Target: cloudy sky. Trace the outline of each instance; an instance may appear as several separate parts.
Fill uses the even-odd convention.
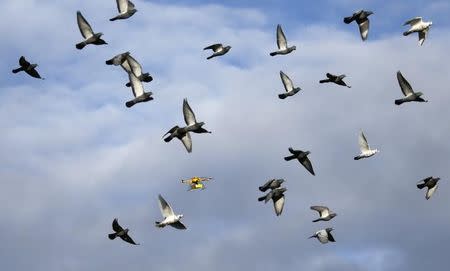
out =
[[[0,142],[2,151],[0,167],[0,240],[1,269],[45,271],[74,270],[228,270],[395,271],[446,270],[450,238],[450,217],[449,128],[450,102],[449,83],[450,5],[448,1],[416,0],[377,1],[373,0],[270,1],[215,1],[211,0],[135,1],[138,12],[129,20],[108,22],[117,12],[114,0],[80,1],[4,0],[0,25],[0,73]],[[127,77],[121,68],[104,65],[105,59],[128,50],[155,79],[144,87],[153,93],[156,100],[127,109],[123,103],[132,98],[130,90],[124,87]],[[183,124],[182,101],[185,97],[211,134],[193,134],[193,152],[189,155],[179,141],[165,143],[160,137],[175,124]],[[264,205],[256,200],[261,194],[256,188],[270,178],[286,178],[286,204],[282,216],[276,218],[271,203]],[[161,216],[156,202],[160,192],[183,217],[188,230],[158,229],[153,225]],[[82,39],[76,24],[76,10],[82,12],[96,32],[103,32],[107,46],[89,46],[79,52],[74,45]],[[431,102],[395,106],[394,102],[401,94],[395,75],[398,70]],[[402,37],[404,21],[420,15],[434,23],[424,46],[418,47],[416,35]],[[344,25],[342,18],[361,8],[373,11],[369,40],[362,43],[356,25]],[[309,151],[317,176],[311,176],[299,163],[283,161],[289,146]],[[288,56],[271,57],[267,54],[276,48],[275,29],[278,23],[282,24],[289,42],[298,48]],[[131,230],[131,235],[141,246],[133,247],[118,240],[111,241],[107,238],[114,217]],[[21,54],[39,65],[38,70],[46,80],[36,80],[23,73],[11,74]],[[418,180],[431,175],[442,177],[440,188],[428,202],[415,185]],[[363,128],[371,145],[382,151],[370,159],[353,161],[359,151],[356,137]],[[215,177],[206,190],[188,193],[179,180],[197,175]],[[284,90],[278,75],[281,69],[303,90],[295,96],[281,101],[276,96]],[[226,56],[208,61],[202,48],[218,41],[233,47]],[[308,206],[329,205],[339,215],[330,222],[311,223],[317,216]],[[336,243],[323,245],[307,238],[317,230],[332,226]],[[317,84],[327,72],[347,75],[346,80],[353,88]]]

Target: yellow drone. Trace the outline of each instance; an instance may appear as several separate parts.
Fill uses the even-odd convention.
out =
[[[196,190],[203,190],[207,187],[203,184],[204,181],[208,181],[213,179],[210,177],[192,177],[192,178],[184,180],[181,181],[181,182],[189,185],[189,190],[187,191]]]

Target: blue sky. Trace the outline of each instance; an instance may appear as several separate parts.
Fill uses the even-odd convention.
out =
[[[0,237],[5,245],[0,248],[1,268],[7,270],[182,270],[353,270],[357,271],[445,269],[450,240],[450,218],[445,209],[450,203],[448,124],[450,96],[448,91],[449,57],[449,3],[445,1],[200,1],[134,1],[139,11],[127,21],[108,22],[116,13],[114,0],[85,1],[7,0],[3,6],[4,14],[0,28],[3,39],[0,45],[0,113],[2,161],[0,165],[0,217]],[[105,65],[105,60],[128,50],[155,79],[144,88],[154,93],[155,100],[127,109],[124,104],[133,95],[124,86],[127,78],[122,69]],[[183,124],[182,99],[187,98],[197,117],[212,134],[193,135],[193,152],[189,155],[179,141],[165,143],[160,137],[175,124]],[[286,178],[286,205],[282,216],[275,217],[271,204],[258,202],[258,187],[269,178]],[[162,194],[184,218],[189,230],[157,229],[153,222],[160,219],[157,194]],[[108,46],[89,46],[79,52],[74,45],[82,39],[76,25],[76,10],[81,10],[96,32],[103,32]],[[395,76],[399,69],[415,89],[423,92],[429,103],[394,106],[394,100],[402,96]],[[434,23],[423,47],[418,46],[416,35],[402,37],[404,21],[419,15]],[[373,10],[368,42],[361,42],[356,25],[344,25],[342,18],[361,8]],[[290,147],[312,151],[310,157],[317,175],[313,177],[294,161],[288,163],[283,160]],[[289,56],[271,57],[267,54],[275,49],[275,27],[282,24],[290,44],[298,46]],[[107,238],[114,217],[131,230],[131,236],[143,245],[137,247]],[[363,129],[371,145],[381,152],[368,160],[354,161],[352,157],[358,153],[357,135]],[[46,80],[36,80],[22,73],[12,74],[21,54],[39,65],[38,70]],[[197,175],[215,177],[205,191],[188,193],[179,180]],[[430,175],[442,177],[441,183],[433,198],[427,201],[415,182]],[[303,91],[283,101],[276,96],[284,90],[278,75],[282,69]],[[233,47],[227,55],[207,62],[204,47],[220,41]],[[322,204],[327,205],[339,214],[330,222],[311,223],[317,216],[308,207]],[[337,243],[324,245],[306,238],[317,230],[332,226]],[[317,83],[328,72],[345,75],[351,89]]]

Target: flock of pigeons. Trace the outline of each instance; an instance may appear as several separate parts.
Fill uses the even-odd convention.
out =
[[[117,55],[106,61],[107,65],[121,66],[128,76],[128,81],[124,86],[131,87],[134,97],[124,104],[129,108],[137,104],[153,100],[153,93],[144,91],[143,82],[150,82],[154,79],[150,74],[144,72],[139,62],[131,56],[130,52],[126,52]],[[183,113],[186,126],[181,127],[175,124],[163,137],[165,142],[169,142],[175,138],[180,139],[189,154],[192,150],[192,144],[191,133],[212,133],[203,127],[206,123],[197,121],[194,113],[187,100],[183,99]],[[286,188],[282,187],[285,179],[271,179],[258,188],[262,192],[271,191],[257,199],[266,203],[272,199],[276,215],[281,215],[284,208]],[[107,44],[102,38],[102,32],[95,33],[90,25],[79,10],[77,16],[77,23],[84,40],[75,45],[80,50],[89,45],[102,45]],[[158,197],[160,210],[163,217],[162,221],[154,222],[157,227],[162,228],[169,225],[177,229],[186,229],[185,225],[181,222],[182,214],[176,214],[170,205],[160,194]],[[397,79],[404,97],[396,100],[394,104],[399,105],[406,102],[428,102],[422,98],[423,92],[415,92],[407,80],[403,76],[398,70]],[[344,23],[349,24],[354,21],[358,24],[361,37],[363,41],[367,40],[370,22],[368,17],[374,13],[370,11],[361,10],[356,12],[351,16],[344,18]],[[410,29],[402,34],[406,36],[412,33],[418,33],[419,39],[419,45],[423,45],[426,38],[432,22],[424,22],[421,17],[416,17],[404,23],[411,25]],[[309,157],[310,151],[295,150],[291,147],[288,149],[291,154],[283,159],[287,161],[297,159],[310,174],[316,175]],[[270,56],[283,55],[289,54],[296,50],[296,46],[289,46],[281,25],[278,25],[276,31],[278,50],[270,53]],[[134,15],[137,11],[134,4],[127,0],[116,0],[119,14],[109,20],[111,21],[127,19]],[[281,70],[280,77],[285,89],[284,93],[277,95],[281,100],[294,95],[300,91],[301,87],[294,87],[292,80]],[[376,149],[371,149],[362,130],[359,135],[360,154],[356,156],[354,160],[368,158],[380,152]],[[117,217],[112,224],[113,232],[107,236],[111,239],[120,238],[126,242],[137,245],[128,234],[129,229],[120,227]],[[22,56],[19,60],[20,67],[12,70],[13,74],[23,71],[35,78],[43,79],[36,70],[37,64],[31,64]],[[426,199],[430,198],[437,188],[437,184],[440,178],[428,177],[416,184],[419,189],[427,188]],[[311,210],[317,211],[320,217],[312,222],[331,220],[338,215],[325,206],[310,206]],[[230,50],[232,46],[224,46],[221,42],[203,48],[214,52],[207,59],[226,55]],[[317,238],[321,243],[336,242],[331,232],[334,228],[325,228],[317,232],[309,238]],[[322,83],[332,83],[350,88],[343,80],[345,75],[334,75],[328,72],[325,79],[318,81]]]

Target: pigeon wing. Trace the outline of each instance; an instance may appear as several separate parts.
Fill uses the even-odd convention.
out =
[[[90,25],[87,21],[83,16],[80,11],[77,11],[77,21],[79,29],[82,35],[85,39],[87,39],[93,36],[94,34],[92,29]]]
[[[426,194],[426,198],[427,200],[431,198],[431,197],[434,193],[436,190],[438,186],[437,184],[433,187],[428,189]]]
[[[189,132],[187,132],[181,139],[182,142],[189,154],[190,153],[192,152],[192,140]]]
[[[21,56],[19,60],[19,63],[21,67],[26,68],[31,65],[30,64],[27,60],[26,60],[24,56]]]
[[[177,229],[183,230],[187,229],[185,225],[180,221],[176,221],[178,222],[172,223],[169,225]]]
[[[165,200],[161,195],[158,195],[159,203],[160,210],[163,217],[165,218],[169,216],[173,216],[174,214],[173,209],[171,207]]]
[[[400,71],[397,72],[397,77],[399,84],[400,87],[404,95],[407,96],[411,94],[413,94],[413,90],[411,86],[408,81],[404,78]]]
[[[135,97],[138,97],[144,94],[144,88],[142,82],[132,73],[128,73],[129,79],[130,83],[131,81],[131,86],[133,93]]]
[[[367,19],[362,22],[358,24],[361,37],[363,41],[367,40],[369,29],[370,23],[368,19]]]
[[[278,199],[273,201],[274,205],[275,212],[277,216],[280,216],[282,213],[284,206],[285,201],[285,197],[283,196],[282,196]]]
[[[286,91],[287,92],[288,92],[292,91],[294,87],[292,81],[284,72],[280,71],[280,76],[283,84]]]
[[[130,1],[128,1],[128,10],[134,9],[135,7],[135,5]]]
[[[312,164],[308,157],[304,157],[304,158],[298,161],[313,175],[315,175],[312,165]]]
[[[34,69],[26,70],[26,73],[35,78],[37,78],[41,79],[41,77],[39,73],[38,73],[36,69],[32,68]]]
[[[119,225],[118,220],[119,219],[115,218],[112,223],[112,228],[115,232],[119,232],[123,231],[123,228]]]
[[[215,52],[219,51],[223,46],[221,43],[217,43],[219,44],[214,44],[204,48],[204,50],[212,49]]]
[[[128,234],[124,234],[126,235],[120,236],[122,240],[128,243],[135,245],[140,245],[136,243],[135,242]]]
[[[134,75],[138,77],[142,75],[142,67],[137,60],[130,55],[128,55],[127,58],[127,60],[132,72],[134,73]]]
[[[335,242],[335,240],[332,234],[330,233],[332,232],[327,232],[329,242],[330,241],[331,242]]]
[[[369,150],[369,146],[366,138],[363,132],[361,131],[360,135],[359,136],[359,141],[358,139],[360,149],[362,153],[363,153]]]
[[[277,27],[277,43],[278,47],[280,50],[284,50],[287,49],[287,41],[284,33],[280,24],[278,24]]]
[[[418,32],[419,41],[419,45],[422,46],[426,38],[428,33],[428,29],[424,29],[423,31]]]
[[[404,25],[408,25],[408,24],[412,26],[418,23],[422,22],[422,17],[416,17],[412,19],[407,21],[407,22],[404,23]]]
[[[122,62],[121,66],[127,73],[131,73],[132,71],[129,63],[128,60],[126,60]]]
[[[327,207],[323,206],[311,206],[310,209],[319,212],[320,216],[323,217],[327,217],[329,214],[329,209]]]
[[[185,122],[188,126],[196,123],[196,120],[195,115],[193,111],[188,103],[187,99],[185,98],[183,101],[183,113],[185,121]]]
[[[128,1],[126,0],[116,0],[117,8],[120,14],[121,13],[126,13],[128,9]]]

